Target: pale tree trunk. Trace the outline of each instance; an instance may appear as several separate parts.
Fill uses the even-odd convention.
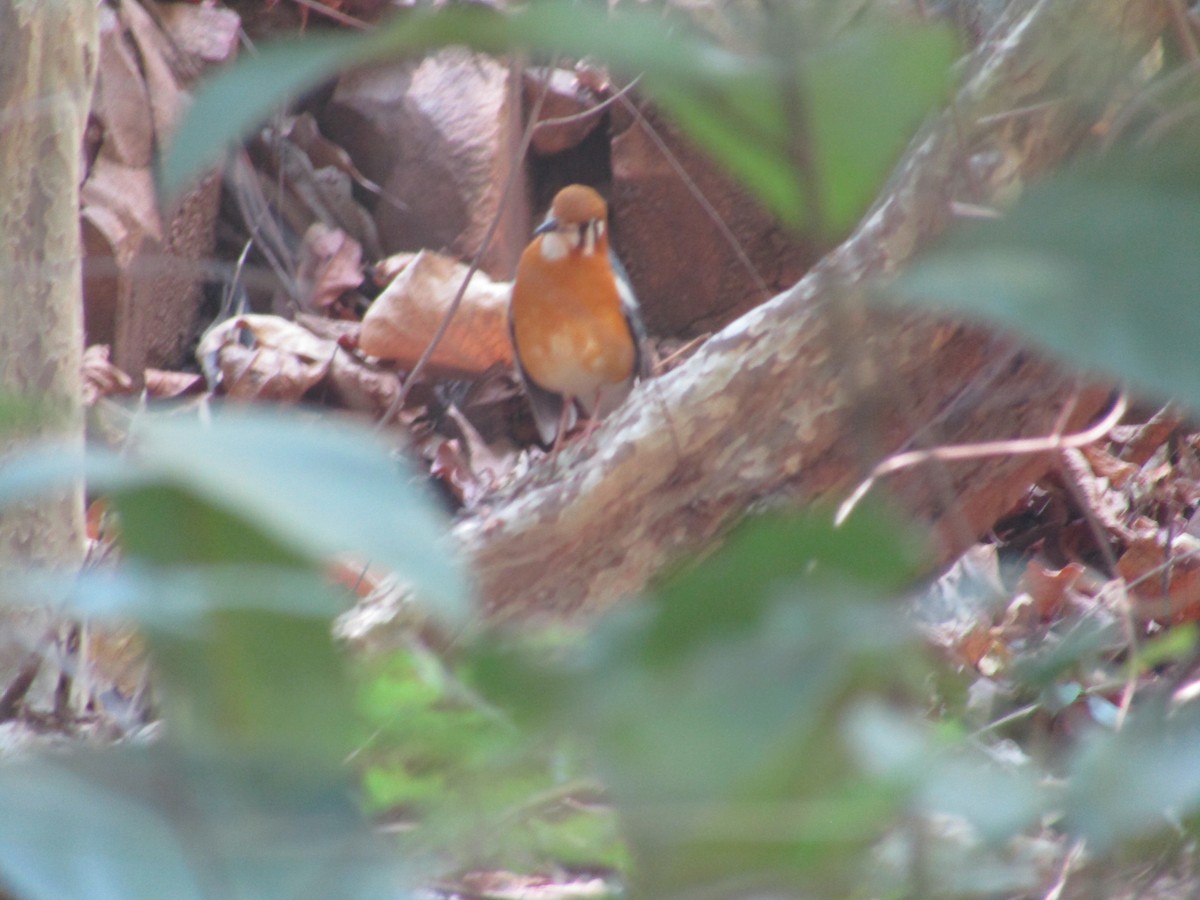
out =
[[[914,315],[885,314],[865,308],[861,298],[872,278],[896,272],[951,221],[955,204],[993,205],[1067,156],[1086,140],[1104,100],[1129,78],[1163,27],[1164,9],[1156,0],[1015,0],[997,30],[977,50],[951,108],[912,144],[879,201],[851,236],[796,285],[726,328],[671,374],[646,384],[595,434],[590,457],[566,459],[557,478],[499,498],[459,524],[457,534],[474,561],[485,604],[497,615],[596,611],[639,589],[672,562],[703,549],[744,512],[763,502],[798,506],[843,498],[873,462],[906,446],[1049,435],[1063,416],[1069,429],[1081,426],[1103,406],[1108,390],[1078,385],[1075,379],[980,332]],[[990,527],[1053,462],[1044,454],[924,468],[888,483],[935,533],[937,559],[948,560]]]
[[[0,457],[32,439],[51,438],[82,445],[81,364],[83,334],[78,199],[84,131],[90,103],[97,49],[96,0],[0,0],[0,405]],[[0,509],[0,566],[79,567],[84,546],[82,485],[33,503]],[[9,686],[20,659],[44,641],[49,621],[43,617],[9,611],[0,622],[0,692]]]

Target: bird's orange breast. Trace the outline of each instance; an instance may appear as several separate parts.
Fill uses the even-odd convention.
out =
[[[632,334],[621,305],[615,279],[605,253],[586,255],[572,252],[557,260],[548,260],[541,253],[539,237],[524,251],[519,264],[512,297],[512,322],[515,348],[527,377],[543,389],[588,402],[598,390],[630,380],[635,368],[636,351]]]

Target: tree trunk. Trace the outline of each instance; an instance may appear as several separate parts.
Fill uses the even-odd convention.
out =
[[[0,307],[0,457],[31,439],[52,438],[83,444],[81,401],[82,309],[78,193],[83,135],[88,116],[96,56],[96,0],[0,0],[0,270],[3,274]],[[82,561],[84,533],[82,485],[36,502],[0,509],[0,566],[31,565],[77,567]],[[9,684],[20,658],[43,645],[48,617],[9,611],[0,622],[0,690]]]
[[[963,84],[949,110],[913,142],[874,208],[851,236],[796,285],[718,333],[678,369],[643,386],[579,453],[566,455],[553,482],[523,486],[458,524],[457,535],[474,560],[485,603],[496,615],[593,612],[643,587],[655,574],[684,554],[699,552],[748,509],[760,502],[803,504],[841,499],[874,462],[904,447],[1050,434],[1069,402],[1068,428],[1079,428],[1102,408],[1108,390],[1080,385],[1076,379],[977,329],[918,315],[880,312],[861,302],[872,279],[889,275],[951,223],[954,202],[992,205],[1076,150],[1096,121],[1101,100],[1128,77],[1163,27],[1163,10],[1156,0],[1041,0],[1016,4],[973,55]],[[920,468],[888,483],[936,534],[938,560],[948,560],[979,537],[1046,469],[1052,458],[1047,454]]]

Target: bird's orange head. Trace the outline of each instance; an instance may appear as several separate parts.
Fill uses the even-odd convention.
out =
[[[548,216],[535,233],[542,236],[542,253],[548,259],[562,258],[572,252],[578,252],[589,256],[598,252],[603,256],[607,256],[607,206],[602,197],[593,189],[584,185],[572,184],[560,190],[553,200]]]

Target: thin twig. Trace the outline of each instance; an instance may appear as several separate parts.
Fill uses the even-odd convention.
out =
[[[1060,900],[1072,869],[1083,855],[1086,841],[1082,838],[1078,838],[1071,845],[1064,855],[1056,882],[1046,894],[1043,900]]]
[[[665,141],[630,100],[619,93],[618,98],[643,129],[680,180],[718,229],[723,239],[727,242],[765,300],[772,296],[772,290],[766,283],[732,231],[683,166]]]
[[[293,0],[294,3],[342,25],[362,31],[370,30],[371,26],[365,22],[315,0]]]
[[[1129,596],[1128,587],[1117,567],[1117,562],[1103,525],[1089,503],[1084,489],[1067,463],[1066,450],[1071,448],[1064,443],[1057,458],[1059,473],[1066,488],[1079,508],[1106,566],[1113,575],[1117,591],[1117,603],[1130,659],[1135,656],[1137,645],[1137,632]],[[1114,726],[1117,731],[1122,727],[1130,709],[1136,689],[1136,668],[1130,665],[1123,689]],[[1106,422],[1113,418],[1111,413],[1105,420]],[[1088,430],[1094,432],[1098,426]],[[1122,393],[1121,400],[1125,399]]]
[[[838,508],[835,518],[836,526],[843,522],[880,477],[935,460],[944,461],[957,461],[1009,455],[1028,454],[1056,451],[1066,448],[1086,446],[1104,437],[1123,417],[1127,408],[1127,398],[1123,391],[1107,415],[1100,421],[1084,431],[1066,436],[1054,433],[1047,436],[1001,440],[909,451],[891,456],[876,466],[869,475]]]
[[[580,112],[564,116],[543,119],[537,123],[537,127],[556,126],[570,124],[583,120],[595,114],[620,101],[635,88],[642,76],[638,75],[626,85],[608,98]]]

